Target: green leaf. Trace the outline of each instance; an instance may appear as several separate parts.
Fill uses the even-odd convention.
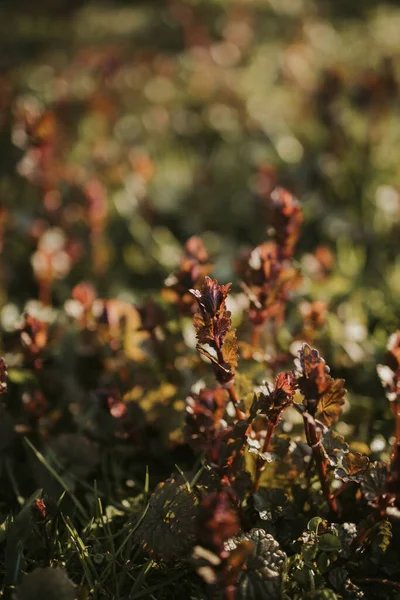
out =
[[[333,466],[338,466],[342,457],[349,452],[349,447],[342,436],[336,432],[330,429],[322,437],[322,445],[330,463]]]
[[[314,517],[308,522],[307,526],[307,530],[316,534],[318,533],[318,529],[320,524],[323,523],[323,519],[320,517]]]
[[[338,552],[341,548],[341,543],[338,537],[331,533],[327,533],[320,536],[319,541],[319,550],[327,552]]]
[[[318,569],[321,574],[325,572],[329,566],[331,562],[330,558],[326,552],[322,552],[318,557],[317,559],[317,563]]]
[[[392,539],[392,527],[391,523],[387,518],[377,524],[374,528],[372,533],[371,540],[371,547],[372,561],[377,564],[380,563],[389,546]]]

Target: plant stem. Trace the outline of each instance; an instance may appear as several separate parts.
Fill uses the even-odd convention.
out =
[[[319,435],[318,435],[314,419],[310,420],[305,415],[303,418],[307,442],[310,447],[311,448],[321,486],[322,491],[327,501],[331,511],[338,518],[338,508],[336,500],[334,496],[331,492],[329,483],[327,478],[326,465],[326,461],[321,452]]]
[[[335,499],[347,488],[350,482],[346,482],[340,487],[332,494]]]
[[[265,468],[265,461],[258,455],[256,465],[256,471],[255,478],[253,486],[253,492],[255,492],[259,489],[260,479],[261,475]],[[262,449],[261,454],[268,452],[273,433],[277,423],[270,421],[268,423],[267,430]]]
[[[231,381],[227,387],[227,390],[229,394],[230,399],[232,402],[234,406],[236,414],[237,419],[240,420],[244,420],[245,417],[241,411],[238,405],[239,403],[239,399],[235,390],[233,381]]]
[[[353,582],[363,584],[363,583],[370,584],[379,584],[388,585],[396,588],[400,588],[400,582],[395,581],[387,579],[372,578],[366,577],[368,578],[356,578],[352,579]]]

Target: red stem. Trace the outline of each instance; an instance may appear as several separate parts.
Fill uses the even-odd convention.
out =
[[[243,420],[245,419],[245,415],[241,412],[239,406],[238,407],[239,401],[236,391],[232,380],[227,388],[227,389],[230,399],[232,402],[234,406],[236,414],[236,418],[239,420]]]
[[[338,518],[338,506],[335,497],[331,492],[329,483],[327,478],[326,465],[326,460],[322,454],[320,446],[320,440],[316,428],[314,419],[310,422],[306,416],[303,417],[307,443],[311,448],[322,490],[332,513]]]
[[[259,489],[260,479],[261,475],[265,468],[265,461],[258,455],[256,465],[256,471],[255,478],[253,486],[253,492],[255,492]],[[277,423],[270,421],[268,423],[266,435],[261,452],[261,454],[268,452],[273,433]]]
[[[347,488],[350,482],[346,482],[332,494],[335,499]]]

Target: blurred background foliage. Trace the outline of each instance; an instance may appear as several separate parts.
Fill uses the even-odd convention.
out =
[[[293,304],[301,299],[326,301],[330,314],[317,342],[335,377],[345,376],[351,406],[338,428],[364,442],[391,437],[391,413],[376,373],[376,363],[381,361],[389,334],[400,325],[400,189],[399,185],[400,145],[399,93],[400,61],[400,3],[351,2],[327,0],[229,0],[85,2],[81,0],[42,0],[38,2],[2,0],[0,28],[0,245],[1,324],[3,333],[11,330],[32,298],[59,309],[71,296],[71,289],[82,280],[91,281],[100,296],[138,302],[149,296],[157,297],[167,275],[176,268],[186,239],[200,234],[215,265],[213,273],[222,282],[231,281],[240,306],[240,287],[234,264],[245,250],[263,242],[266,234],[265,199],[276,184],[287,187],[300,199],[305,219],[296,257],[305,276]],[[281,333],[282,346],[298,314],[291,310]]]

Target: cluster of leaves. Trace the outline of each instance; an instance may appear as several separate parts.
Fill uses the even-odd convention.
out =
[[[283,233],[274,233],[277,271],[285,274],[285,286],[262,261],[255,269],[253,252],[249,255],[250,270],[260,272],[260,288],[244,284],[249,322],[258,310],[257,335],[244,328],[251,341],[238,344],[229,303],[230,284],[221,285],[206,274],[211,268],[205,248],[197,237],[189,240],[178,270],[167,279],[159,301],[149,300],[141,305],[101,299],[89,283],[76,285],[62,312],[43,308],[35,316],[28,311],[4,339],[7,361],[1,362],[3,484],[7,490],[1,505],[23,507],[3,522],[3,590],[6,595],[17,585],[17,598],[23,600],[57,587],[58,597],[137,598],[159,591],[164,598],[175,597],[170,586],[180,578],[179,594],[189,587],[193,598],[218,597],[234,600],[258,598],[338,598],[369,597],[370,586],[383,585],[386,594],[398,589],[398,547],[393,531],[398,531],[400,510],[400,439],[395,436],[389,461],[375,460],[348,444],[334,426],[341,418],[345,402],[344,379],[332,377],[324,358],[304,340],[314,322],[312,337],[317,335],[318,318],[292,331],[291,351],[282,351],[276,338],[277,314],[266,309],[271,294],[283,321],[298,278],[297,270],[290,267],[302,217],[299,201],[280,187],[271,193],[270,204]],[[398,333],[390,338],[385,364],[377,367],[395,412],[398,433]],[[196,348],[185,348],[181,336],[190,320],[197,340]],[[149,466],[144,484],[140,483],[143,461]],[[175,430],[171,402],[179,405]],[[183,404],[178,397],[185,389],[190,390]],[[262,365],[265,383],[257,385]],[[101,539],[107,540],[107,549],[101,549]],[[208,387],[195,376],[200,372]],[[261,350],[266,339],[269,353]],[[185,288],[184,282],[201,288]]]

